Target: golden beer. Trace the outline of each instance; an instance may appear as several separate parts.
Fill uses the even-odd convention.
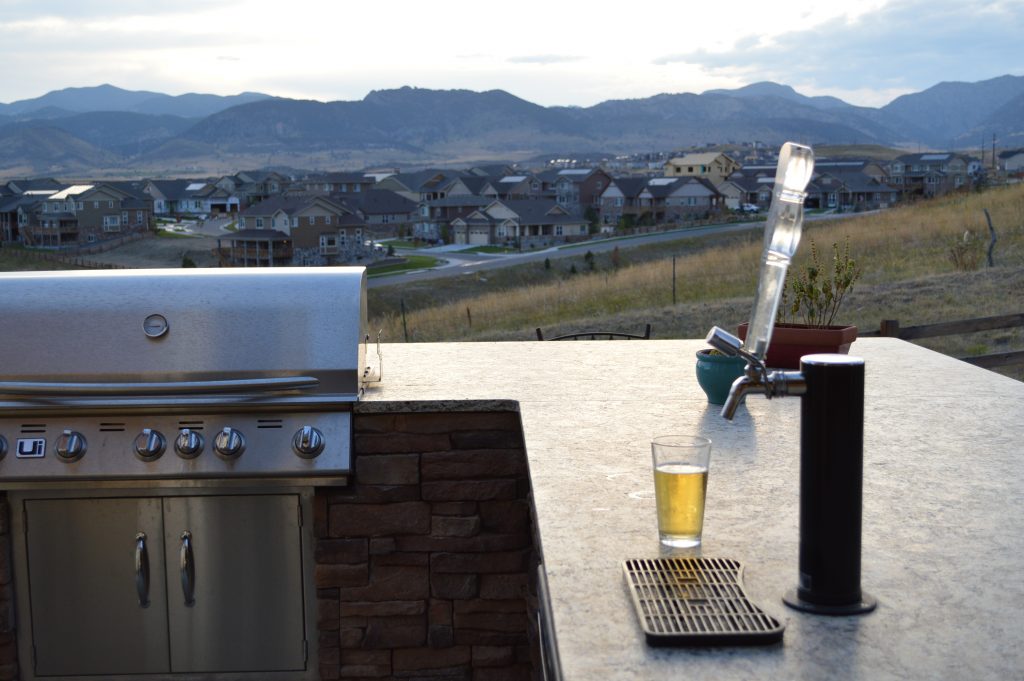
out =
[[[657,512],[659,532],[664,543],[676,546],[695,546],[700,543],[703,521],[708,469],[697,465],[670,462],[658,465],[654,471]]]

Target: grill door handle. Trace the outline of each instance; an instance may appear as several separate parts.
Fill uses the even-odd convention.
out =
[[[195,588],[195,572],[192,545],[191,539],[192,535],[189,531],[184,531],[181,536],[180,562],[181,580],[184,599],[184,604],[189,607],[195,604],[194,592]]]
[[[101,395],[132,396],[143,395],[179,395],[268,391],[316,388],[319,384],[319,379],[308,376],[202,381],[121,383],[115,382],[89,383],[18,381],[0,381],[0,394],[62,397]]]
[[[135,578],[138,600],[140,608],[147,608],[150,604],[149,598],[150,580],[150,572],[148,552],[146,545],[146,533],[139,532],[136,536],[135,563]]]

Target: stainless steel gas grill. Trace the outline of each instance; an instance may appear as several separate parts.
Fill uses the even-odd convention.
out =
[[[5,356],[0,374],[0,489],[7,492],[11,510],[20,666],[23,678],[73,678],[118,674],[142,678],[316,678],[317,666],[307,641],[315,623],[315,591],[312,581],[312,502],[314,486],[345,485],[352,466],[352,408],[366,382],[378,379],[380,370],[367,367],[365,272],[362,268],[284,268],[260,270],[207,270],[0,274],[0,346]]]

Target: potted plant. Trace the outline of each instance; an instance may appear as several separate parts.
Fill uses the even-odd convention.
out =
[[[787,276],[777,321],[773,329],[766,359],[767,366],[779,368],[797,369],[802,355],[821,353],[846,353],[857,336],[857,327],[852,325],[836,325],[835,320],[845,298],[852,290],[861,273],[854,260],[850,257],[848,238],[843,249],[833,242],[831,269],[824,267],[813,239],[810,243],[811,261],[793,277]],[[745,340],[748,324],[741,324],[737,333]]]
[[[745,373],[746,360],[738,356],[729,356],[711,347],[697,351],[696,375],[699,384],[704,391],[710,404],[720,405],[724,404],[733,382]]]

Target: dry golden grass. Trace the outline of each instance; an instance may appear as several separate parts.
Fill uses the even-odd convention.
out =
[[[864,273],[842,316],[862,325],[871,314],[867,328],[876,328],[880,318],[903,318],[903,325],[995,314],[988,310],[1010,306],[1012,312],[1024,309],[1022,287],[992,291],[990,301],[967,295],[960,304],[956,288],[971,287],[974,280],[986,280],[996,271],[1016,276],[1024,265],[1024,185],[1015,186],[915,203],[887,211],[852,218],[806,223],[803,241],[794,262],[798,268],[809,258],[808,240],[813,239],[825,253],[831,244],[849,238],[851,252]],[[531,337],[533,328],[559,326],[558,330],[606,327],[618,319],[649,319],[666,309],[745,307],[748,314],[759,266],[762,239],[759,234],[729,239],[719,247],[692,240],[662,247],[665,257],[618,269],[603,265],[599,270],[535,284],[508,285],[501,289],[469,295],[448,294],[449,300],[407,311],[405,323],[411,341],[475,340]],[[988,208],[999,237],[995,252],[996,270],[983,269],[944,280],[941,295],[928,286],[928,297],[904,304],[898,291],[914,289],[907,284],[957,273],[950,259],[950,247],[967,232],[974,234],[976,248],[983,250],[988,240],[984,209]],[[385,338],[399,340],[405,336],[401,315],[394,308],[384,309],[371,298],[374,328],[383,328]],[[656,327],[657,338],[699,336],[689,324]],[[676,262],[676,307],[672,307],[672,254],[682,251]]]

